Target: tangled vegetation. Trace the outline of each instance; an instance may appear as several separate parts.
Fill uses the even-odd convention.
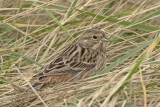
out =
[[[36,107],[34,106],[43,107],[112,107],[160,107],[160,37],[159,33],[160,29],[160,0],[1,0],[0,7],[0,85],[0,107],[21,106]],[[39,72],[56,57],[58,53],[62,51],[67,46],[75,41],[84,30],[91,28],[101,29],[106,32],[106,33],[110,39],[107,46],[106,63],[106,68],[93,77],[75,82],[62,83],[39,92],[35,91],[31,94],[20,92],[16,94],[11,94],[15,91],[15,87],[24,87],[29,84],[29,81],[32,76]]]

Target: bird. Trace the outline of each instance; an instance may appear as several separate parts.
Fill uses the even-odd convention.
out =
[[[82,34],[76,42],[70,45],[66,48],[48,65],[46,67],[43,71],[33,76],[33,79],[36,78],[36,82],[32,84],[32,87],[36,89],[40,89],[50,84],[57,84],[62,82],[75,81],[89,77],[93,75],[97,72],[99,72],[103,69],[105,68],[106,56],[106,41],[110,40],[108,38],[102,30],[96,29],[89,29],[82,33]]]

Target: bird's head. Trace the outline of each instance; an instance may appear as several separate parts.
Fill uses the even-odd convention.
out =
[[[88,29],[90,30],[86,30],[81,36],[78,41],[79,44],[85,48],[90,48],[94,50],[101,51],[105,51],[106,45],[106,41],[108,41],[108,39],[104,32],[102,30],[92,29]]]

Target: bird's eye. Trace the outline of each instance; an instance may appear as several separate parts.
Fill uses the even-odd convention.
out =
[[[93,35],[93,39],[97,39],[97,36]]]

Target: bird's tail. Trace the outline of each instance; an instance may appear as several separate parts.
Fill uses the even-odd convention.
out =
[[[37,90],[38,88],[39,90],[42,86],[42,83],[38,82],[37,82],[33,84],[32,87]]]

